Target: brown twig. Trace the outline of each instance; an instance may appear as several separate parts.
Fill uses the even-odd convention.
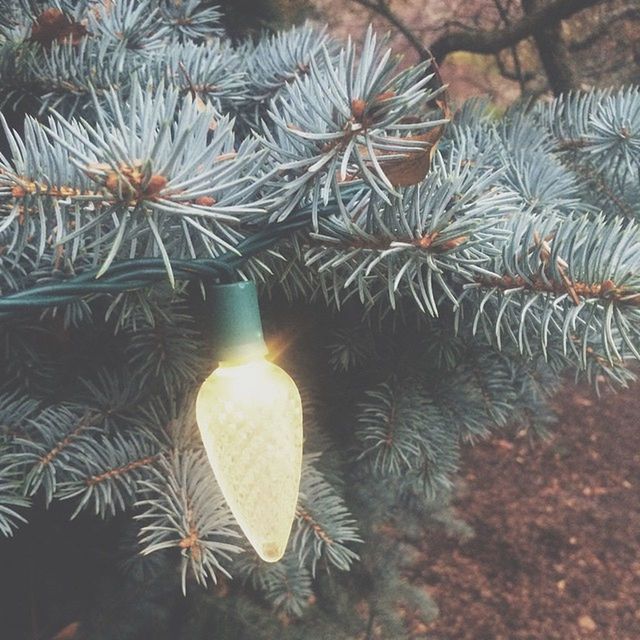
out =
[[[133,461],[121,466],[109,470],[101,474],[91,476],[85,481],[88,486],[94,486],[102,482],[124,474],[141,467],[150,465],[159,459],[159,455],[152,455]]]
[[[305,509],[300,506],[298,506],[296,510],[296,516],[300,518],[309,524],[313,530],[316,535],[324,542],[329,545],[333,544],[333,540],[326,532],[320,524],[314,519],[312,515],[308,513]]]
[[[88,427],[94,424],[95,414],[85,414],[78,424],[65,438],[60,441],[46,454],[41,457],[40,461],[42,465],[47,465],[54,461],[59,454],[83,431]]]
[[[503,290],[521,289],[558,295],[569,294],[574,304],[580,304],[581,299],[599,298],[609,301],[614,301],[634,306],[640,306],[640,293],[634,293],[618,286],[609,279],[601,283],[587,283],[572,281],[565,275],[561,282],[540,276],[528,279],[521,276],[479,276],[474,280],[482,286],[496,288]]]

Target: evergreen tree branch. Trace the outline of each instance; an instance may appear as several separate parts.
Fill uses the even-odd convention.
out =
[[[186,593],[187,573],[190,568],[198,583],[206,584],[209,579],[216,583],[218,572],[228,576],[227,566],[232,556],[242,549],[234,542],[238,537],[235,522],[213,478],[210,468],[205,460],[203,451],[173,450],[162,456],[149,478],[139,481],[145,495],[136,504],[143,511],[135,517],[143,523],[140,540],[145,554],[171,547],[181,549],[181,563],[182,587]]]

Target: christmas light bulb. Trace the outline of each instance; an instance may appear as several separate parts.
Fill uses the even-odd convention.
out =
[[[302,410],[300,397],[294,381],[280,368],[262,358],[257,360],[238,364],[222,362],[201,387],[196,404],[196,413],[202,439],[210,462],[222,492],[241,529],[260,557],[265,561],[274,562],[280,559],[284,553],[294,518],[298,494],[302,456]]]
[[[279,367],[265,359],[266,347],[263,341],[254,283],[235,283],[213,287],[211,295],[215,317],[214,327],[221,360],[220,365],[203,383],[196,400],[196,417],[205,450],[223,495],[241,529],[260,557],[267,562],[277,562],[284,554],[295,515],[302,463],[302,407],[299,393],[293,380]]]

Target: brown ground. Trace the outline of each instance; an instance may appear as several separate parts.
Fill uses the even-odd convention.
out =
[[[512,442],[496,439],[468,451],[463,471],[469,490],[457,503],[461,513],[476,531],[476,537],[464,544],[445,537],[432,537],[425,547],[426,561],[415,579],[425,585],[441,607],[441,616],[416,638],[459,640],[640,640],[640,387],[598,399],[588,389],[568,387],[555,404],[561,417],[551,441],[530,448],[525,437]]]

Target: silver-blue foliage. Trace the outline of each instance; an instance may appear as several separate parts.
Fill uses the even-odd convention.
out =
[[[573,94],[527,107],[517,106],[498,119],[481,101],[469,102],[451,117],[437,71],[426,63],[406,69],[371,29],[361,47],[336,42],[311,24],[232,45],[219,27],[220,12],[195,0],[14,1],[0,17],[0,99],[7,144],[0,158],[0,302],[25,300],[35,286],[49,286],[44,306],[33,299],[22,317],[0,316],[0,532],[9,536],[26,517],[30,500],[38,493],[105,516],[126,509],[136,514],[143,554],[169,548],[179,553],[183,590],[193,576],[200,585],[227,575],[243,579],[288,616],[303,615],[324,576],[387,567],[370,591],[390,637],[403,637],[394,610],[399,602],[429,610],[431,602],[401,583],[398,553],[380,541],[381,522],[409,527],[444,517],[441,505],[451,494],[462,444],[514,426],[541,436],[554,421],[546,403],[567,369],[595,383],[625,384],[633,377],[627,364],[640,358],[640,90],[636,87]],[[205,332],[189,309],[201,289],[186,283],[176,261],[219,258],[233,256],[232,277],[256,279],[271,297],[273,318],[283,318],[282,298],[315,306],[290,334],[313,335],[301,359],[314,374],[301,373],[308,436],[301,493],[289,548],[282,562],[268,567],[245,547],[199,445],[193,413],[194,390],[212,367]],[[99,289],[100,279],[128,261],[159,261],[166,281],[152,288]],[[71,304],[55,295],[57,284],[77,282],[80,290]],[[66,29],[62,36],[46,32],[44,11]],[[30,111],[22,126],[10,119],[13,109]],[[82,284],[95,271],[93,295],[82,295]]]

